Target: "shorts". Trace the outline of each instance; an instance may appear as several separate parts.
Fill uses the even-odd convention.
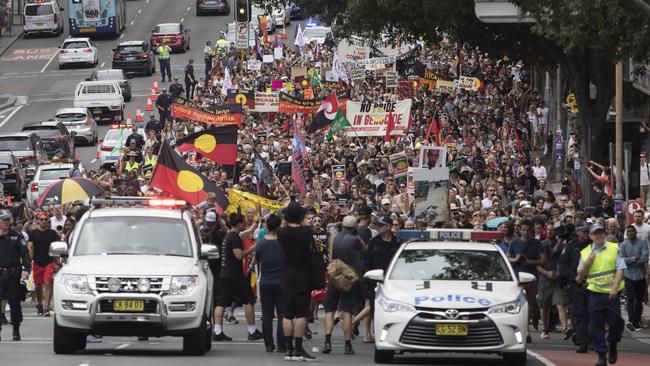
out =
[[[46,282],[52,282],[53,277],[55,268],[55,264],[53,262],[43,266],[38,265],[38,264],[34,262],[32,263],[33,275],[33,281],[34,285],[40,285]]]
[[[344,312],[352,314],[354,310],[355,303],[359,296],[360,287],[358,282],[354,284],[350,291],[346,292],[336,289],[331,282],[327,284],[326,296],[323,304],[326,312],[334,312],[338,309]]]
[[[283,294],[284,300],[284,318],[287,319],[306,318],[310,308],[311,303],[310,292],[308,291],[293,292],[289,291],[285,291]]]
[[[540,285],[537,297],[538,303],[540,307],[544,308],[544,307],[560,305],[568,305],[570,301],[567,291],[562,288],[556,283],[552,283],[542,286]]]
[[[248,279],[242,277],[240,278],[219,278],[219,294],[216,302],[217,306],[225,307],[229,307],[233,302],[244,305],[249,304],[255,304],[256,300],[255,295],[254,295]]]

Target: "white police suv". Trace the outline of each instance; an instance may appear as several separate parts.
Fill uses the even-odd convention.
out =
[[[376,363],[392,363],[395,353],[418,352],[449,352],[494,353],[501,354],[508,364],[522,365],[526,363],[527,312],[528,306],[521,285],[535,280],[534,276],[524,273],[517,278],[506,257],[495,242],[503,237],[501,233],[448,229],[422,231],[399,231],[398,237],[410,240],[400,247],[386,273],[382,270],[372,270],[365,273],[366,278],[378,281],[376,292],[374,318],[375,346],[374,358]]]

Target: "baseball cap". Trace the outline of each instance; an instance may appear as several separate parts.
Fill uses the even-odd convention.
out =
[[[214,211],[210,211],[206,213],[205,218],[205,222],[213,223],[217,221],[217,215]]]
[[[382,205],[386,204],[390,204],[392,202],[387,198],[383,198],[385,199],[382,199],[381,203]]]
[[[349,215],[345,217],[344,218],[342,222],[342,226],[348,228],[355,228],[357,225],[357,219],[353,216]]]
[[[604,227],[602,225],[598,224],[595,224],[591,226],[590,231],[589,229],[590,234],[593,234],[599,231],[605,231]]]
[[[0,220],[9,220],[13,222],[13,217],[12,213],[9,210],[3,209],[1,210],[0,211]]]

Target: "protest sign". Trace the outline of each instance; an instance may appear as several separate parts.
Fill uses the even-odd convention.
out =
[[[385,136],[388,122],[391,117],[396,125],[390,135],[402,135],[407,129],[412,103],[412,99],[407,99],[395,102],[391,101],[374,103],[367,101],[363,103],[348,101],[346,107],[346,116],[352,126],[346,128],[346,133],[348,137],[360,136]]]
[[[358,39],[353,39],[349,40],[344,40],[340,41],[337,47],[337,56],[343,61],[352,61],[362,59],[366,59],[370,57],[370,47],[364,46],[362,40]]]
[[[481,84],[480,80],[476,78],[470,77],[462,76],[455,80],[457,88],[462,90],[477,91],[479,88]]]
[[[449,170],[446,168],[417,168],[413,169],[413,180],[415,201],[414,202],[414,211],[417,221],[432,224],[437,224],[446,222],[449,215],[449,203],[448,199],[449,191]]]
[[[281,47],[275,47],[274,50],[274,55],[273,53],[274,59],[279,60],[283,58],[283,48]]]
[[[263,92],[255,92],[255,107],[252,111],[259,112],[278,112],[279,104],[279,93],[275,92],[261,93]]]
[[[253,109],[255,106],[255,101],[254,90],[250,89],[227,89],[227,96],[226,101],[228,105],[240,105],[245,106],[250,109]]]
[[[396,71],[388,71],[384,74],[386,81],[386,87],[390,88],[394,88],[397,86],[398,74]]]
[[[334,180],[343,181],[347,180],[346,179],[346,169],[345,165],[341,164],[342,165],[332,165],[332,176]]]
[[[261,60],[265,63],[273,63],[274,61],[274,55],[267,54],[269,55],[263,55],[263,60]]]
[[[274,90],[278,90],[283,88],[283,81],[281,80],[272,80],[271,85],[272,89]]]
[[[436,83],[435,87],[435,91],[436,93],[445,94],[454,93],[456,90],[456,85],[455,81],[439,80],[437,80]]]
[[[193,102],[181,97],[171,104],[172,117],[188,119],[197,122],[206,123],[216,125],[230,125],[235,124],[240,125],[242,121],[242,112],[240,106],[230,106],[226,105],[220,106],[215,105],[205,108]]]
[[[407,173],[407,178],[406,176],[407,181],[406,185],[407,189],[407,193],[412,194],[414,194],[414,187],[413,174],[413,170],[414,168],[409,167]]]
[[[422,168],[441,168],[446,167],[447,153],[447,148],[438,146],[423,146],[420,150],[420,154],[419,165]]]
[[[261,70],[261,67],[262,63],[258,60],[248,60],[247,62],[247,66],[248,70],[254,71],[257,70]]]
[[[301,77],[306,77],[307,75],[307,67],[298,66],[294,66],[292,67],[291,68],[291,79],[295,79]]]
[[[391,173],[395,178],[399,177],[406,176],[409,167],[407,158],[406,153],[403,151],[395,154],[389,155],[389,159],[391,166]]]

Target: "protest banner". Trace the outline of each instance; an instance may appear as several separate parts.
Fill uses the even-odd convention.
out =
[[[389,155],[389,159],[391,168],[391,173],[395,178],[399,177],[406,176],[408,171],[409,166],[405,151],[403,151],[395,154]]]
[[[364,42],[360,39],[353,39],[347,40],[341,40],[337,47],[337,56],[343,61],[352,61],[362,59],[366,59],[370,57],[370,47],[363,45]]]
[[[462,76],[455,80],[457,88],[462,90],[477,91],[480,87],[481,83],[479,79],[471,77],[463,76]]]
[[[176,101],[172,103],[171,109],[173,118],[182,118],[191,120],[197,122],[206,123],[216,125],[233,125],[231,124],[241,125],[242,119],[242,113],[241,106],[229,106],[225,105],[221,106],[216,105],[205,108],[193,102],[181,97],[179,97]]]
[[[278,112],[279,104],[279,92],[271,92],[265,93],[259,92],[255,92],[255,106],[252,110],[256,112]]]
[[[436,93],[445,94],[454,93],[456,90],[456,85],[455,81],[439,80],[437,80],[436,83],[435,87],[435,91]]]
[[[388,71],[384,74],[386,82],[386,87],[390,88],[394,88],[397,86],[398,74],[396,71]]]
[[[227,92],[226,103],[229,105],[240,105],[245,106],[250,109],[253,109],[255,106],[255,97],[254,90],[250,89],[228,89]]]
[[[321,104],[324,98],[320,98],[309,100],[294,97],[286,93],[282,92],[279,95],[279,104],[278,111],[282,113],[296,113],[311,114],[315,113],[318,108]]]
[[[408,128],[408,124],[412,103],[412,99],[408,99],[395,102],[391,101],[375,103],[367,101],[363,103],[348,101],[346,107],[346,116],[352,125],[346,128],[346,133],[348,137],[363,136],[385,136],[389,118],[394,118],[394,127],[390,135],[402,135]]]
[[[435,225],[443,223],[447,221],[449,214],[449,203],[448,199],[449,191],[449,170],[446,168],[413,168],[413,180],[415,201],[414,202],[414,211],[417,221]]]
[[[347,180],[346,179],[346,168],[344,164],[340,164],[342,165],[332,165],[332,176],[334,180],[343,181]]]
[[[256,213],[256,220],[257,216],[258,207],[265,209],[272,213],[276,212],[284,208],[285,204],[282,202],[265,198],[254,194],[234,189],[230,189],[228,192],[228,199],[229,203],[226,214],[237,213],[238,209],[243,213],[250,208],[254,209]]]

